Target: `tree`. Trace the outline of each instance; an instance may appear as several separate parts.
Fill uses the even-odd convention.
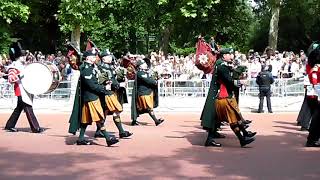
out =
[[[12,38],[12,34],[8,25],[12,23],[12,21],[16,20],[24,22],[26,22],[28,18],[30,11],[29,12],[29,7],[23,4],[18,0],[3,0],[1,1],[0,2],[0,10],[1,8],[0,15],[0,42],[1,46],[0,47],[0,52],[2,53],[7,52],[8,47],[13,40]]]
[[[273,49],[277,49],[278,35],[278,27],[280,14],[280,10],[281,0],[272,0],[270,1],[271,9],[271,17],[270,21],[269,36],[269,47]]]
[[[80,34],[81,32],[93,30],[96,27],[101,27],[101,22],[97,14],[101,9],[111,2],[112,4],[112,0],[100,0],[102,1],[94,0],[61,0],[59,7],[58,16],[61,26],[61,30],[65,32],[71,32],[71,42],[77,46],[80,50]]]

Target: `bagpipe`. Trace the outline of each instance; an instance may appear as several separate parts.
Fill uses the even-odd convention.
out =
[[[246,80],[248,77],[248,67],[240,65],[239,65],[235,67],[234,66],[232,73],[233,71],[232,76],[235,80]]]
[[[82,60],[82,54],[80,50],[73,44],[71,42],[67,42],[66,44],[67,48],[67,52],[68,51],[66,56],[70,65],[72,69],[77,70],[79,70],[79,66],[80,66],[82,62],[81,58]]]
[[[128,56],[124,56],[121,61],[120,64],[123,68],[124,67],[127,71],[126,75],[129,80],[134,80],[135,78],[136,70],[136,66],[135,59],[132,58]]]
[[[211,46],[201,37],[199,37],[198,40],[196,47],[196,56],[195,65],[198,69],[203,71],[206,74],[213,73],[214,69],[214,65],[217,58],[217,54],[213,54],[211,50],[212,50]]]
[[[66,56],[71,67],[75,70],[79,70],[79,66],[81,65],[82,61],[83,55],[79,49],[74,44],[70,42],[66,42],[67,51],[68,51]],[[99,55],[100,51],[94,43],[88,38],[88,41],[86,47],[86,51],[95,48],[95,51],[96,49]],[[98,56],[97,56],[98,58],[100,57]]]

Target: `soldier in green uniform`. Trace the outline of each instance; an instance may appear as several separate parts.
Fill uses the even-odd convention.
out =
[[[69,133],[75,134],[78,129],[80,129],[80,133],[79,138],[77,141],[77,145],[89,145],[92,143],[85,139],[84,136],[87,126],[92,124],[94,121],[100,129],[104,136],[106,140],[107,145],[110,146],[118,142],[118,138],[112,137],[106,132],[106,128],[104,126],[103,121],[105,118],[103,110],[100,101],[99,96],[104,96],[107,92],[105,86],[99,85],[96,76],[96,70],[95,72],[94,67],[96,60],[96,53],[95,49],[84,52],[85,62],[79,67],[80,73],[80,77],[78,83],[73,110],[69,122],[70,124],[69,129]]]
[[[228,64],[232,62],[233,48],[225,48],[220,50],[221,57],[217,60],[214,66],[214,71],[207,98],[205,104],[204,108],[201,115],[201,124],[204,129],[208,131],[208,136],[204,146],[209,146],[220,147],[221,145],[220,143],[216,143],[213,139],[217,130],[216,129],[217,124],[222,121],[227,121],[231,128],[238,138],[242,147],[256,140],[252,137],[256,134],[254,133],[250,133],[246,131],[243,125],[239,122],[241,119],[241,115],[236,101],[233,93],[234,89],[240,85],[239,80],[234,80],[232,77],[232,69]]]
[[[150,117],[154,120],[156,127],[164,121],[163,119],[157,119],[154,113],[153,109],[157,107],[158,105],[158,92],[157,81],[153,79],[148,71],[148,66],[145,60],[141,59],[139,61],[138,59],[136,66],[138,69],[135,76],[134,86],[133,87],[132,94],[131,111],[132,125],[139,125],[137,118],[140,114],[147,113],[151,116]]]
[[[107,94],[101,98],[102,106],[105,111],[105,115],[113,115],[113,120],[115,124],[119,131],[119,136],[120,138],[124,138],[128,137],[132,135],[129,131],[125,131],[122,126],[120,115],[120,114],[123,110],[123,107],[121,102],[125,102],[124,98],[126,97],[125,90],[121,89],[120,84],[117,80],[117,79],[113,62],[114,59],[110,52],[106,51],[103,51],[100,56],[102,59],[101,63],[98,67],[97,72],[99,84],[107,85],[110,89],[107,90]],[[103,135],[100,130],[98,126],[95,135],[95,137],[103,137]],[[122,98],[121,101],[118,99]],[[120,95],[118,97],[118,94],[122,94]]]

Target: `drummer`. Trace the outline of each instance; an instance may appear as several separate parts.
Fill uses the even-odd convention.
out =
[[[44,129],[40,127],[36,117],[34,114],[32,106],[33,102],[33,95],[28,93],[23,87],[21,81],[21,77],[23,77],[21,73],[25,67],[24,66],[24,65],[26,61],[26,54],[24,50],[22,50],[22,48],[19,42],[15,42],[10,46],[9,53],[10,58],[13,62],[12,65],[8,67],[8,81],[13,84],[14,84],[14,90],[18,100],[17,105],[6,124],[5,128],[4,129],[10,132],[18,132],[18,131],[15,127],[16,124],[23,109],[25,111],[31,130],[34,133],[40,133],[44,131]]]

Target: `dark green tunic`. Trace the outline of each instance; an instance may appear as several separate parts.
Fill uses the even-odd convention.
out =
[[[142,111],[138,111],[137,106],[137,102],[138,96],[151,95],[149,94],[153,93],[154,107],[153,105],[154,108],[158,107],[159,100],[158,97],[158,90],[157,81],[156,81],[151,77],[149,73],[142,71],[138,71],[135,76],[134,84],[133,87],[132,92],[131,111],[131,117],[132,121],[136,121],[137,117],[139,117],[140,114],[146,113],[146,111],[140,112]]]
[[[219,81],[222,81],[225,85],[227,89],[230,98],[231,97],[233,96],[233,92],[236,86],[234,85],[231,70],[222,59],[218,59],[215,64],[214,67],[214,71],[210,85],[209,91],[206,100],[200,119],[201,119],[201,125],[204,129],[208,130],[212,130],[215,129],[216,123],[218,122],[216,112],[215,105],[215,101],[218,95],[219,89],[220,89],[220,85]]]
[[[83,104],[83,103],[97,100],[100,96],[102,96],[107,93],[104,86],[99,84],[98,85],[98,81],[96,77],[96,73],[94,69],[94,65],[84,62],[79,68],[80,72],[80,76],[78,82],[75,97],[72,113],[69,120],[70,125],[69,126],[69,133],[75,134],[78,129],[80,128],[81,118],[82,112],[81,112]]]

